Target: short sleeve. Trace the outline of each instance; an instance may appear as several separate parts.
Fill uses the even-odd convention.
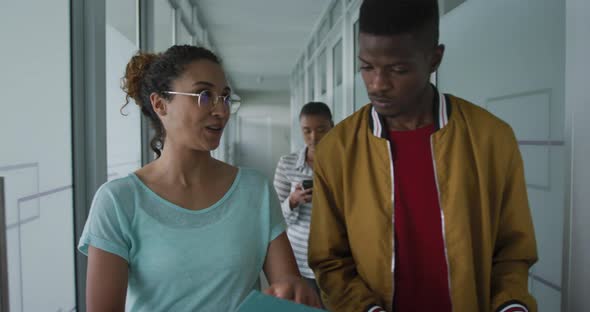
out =
[[[270,221],[270,242],[276,238],[286,230],[286,225],[281,208],[281,204],[278,200],[278,197],[273,187],[271,187],[269,183],[269,199]]]
[[[79,251],[88,256],[88,247],[91,246],[119,256],[129,262],[130,239],[129,230],[129,216],[125,214],[121,207],[121,203],[108,187],[108,184],[104,184],[95,194],[91,207],[78,247]]]

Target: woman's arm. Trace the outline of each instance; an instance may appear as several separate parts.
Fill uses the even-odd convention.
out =
[[[125,306],[128,278],[128,263],[122,258],[116,255],[91,246],[88,247],[88,261],[86,291],[86,303],[88,312],[101,311],[125,311]]]
[[[321,307],[319,297],[311,287],[302,279],[297,266],[289,240],[285,231],[270,243],[266,259],[263,267],[270,286],[265,293],[276,297],[293,301],[315,307]]]

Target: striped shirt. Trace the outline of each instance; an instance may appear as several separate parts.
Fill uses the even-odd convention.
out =
[[[297,184],[301,184],[303,180],[309,180],[313,179],[313,170],[306,162],[306,154],[307,148],[304,148],[299,151],[288,155],[282,156],[278,163],[275,174],[274,181],[274,185],[280,201],[282,210],[287,226],[287,232],[301,275],[306,278],[315,279],[314,275],[308,264],[308,246],[309,230],[311,218],[311,203],[301,204],[291,209],[289,203],[289,196],[294,191]]]

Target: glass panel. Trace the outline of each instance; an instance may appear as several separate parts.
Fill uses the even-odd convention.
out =
[[[309,65],[308,70],[308,99],[309,101],[313,101],[315,98],[315,93],[314,68],[313,63]]]
[[[565,100],[564,92],[565,68],[565,5],[563,1],[540,0],[531,2],[513,1],[467,1],[457,10],[443,18],[441,26],[441,40],[446,46],[445,57],[438,74],[438,85],[442,89],[467,99],[485,108],[511,125],[518,141],[524,163],[528,197],[535,227],[539,259],[532,271],[537,280],[553,287],[555,293],[549,288],[542,288],[533,281],[532,294],[539,299],[539,310],[559,311],[561,298],[564,223],[566,170],[565,165],[567,152],[564,140]],[[487,61],[481,62],[482,56]]]
[[[366,88],[360,72],[356,72],[358,73],[355,73],[354,86],[354,90],[355,98],[354,107],[355,111],[361,108],[365,105],[369,103],[370,103],[370,101],[368,97]]]
[[[106,23],[116,30],[131,42],[136,44],[138,40],[137,35],[137,16],[135,13],[137,0],[123,0],[119,1],[115,0],[106,0]]]
[[[318,69],[318,75],[319,75],[318,79],[320,79],[320,95],[325,95],[327,91],[327,58],[326,49],[324,49],[320,54],[318,60],[318,64],[319,68]]]
[[[305,70],[304,65],[305,67],[305,60],[304,56],[302,56],[299,61],[299,70],[300,74],[303,74]]]
[[[343,52],[342,39],[340,39],[333,49],[333,62],[334,86],[338,86],[342,84],[343,76]]]
[[[334,46],[332,51],[333,55],[333,105],[332,105],[334,112],[333,112],[335,123],[341,120],[343,116],[343,110],[344,106],[343,99],[343,89],[342,85],[343,75],[343,50],[342,40],[341,38],[335,46]]]
[[[4,197],[5,192],[4,185],[4,177],[0,175],[0,311],[9,311],[9,307],[8,302],[9,298],[8,296],[9,292],[8,281],[7,253],[6,247],[6,229],[5,210],[6,212]]]
[[[331,25],[333,26],[335,24],[342,14],[342,3],[340,0],[336,0],[330,12],[331,20]]]
[[[359,51],[359,39],[358,41],[359,33],[359,24],[358,19],[354,24],[354,61],[354,109],[355,111],[359,109],[370,102],[366,90],[362,76],[360,72],[360,66],[358,57]]]
[[[237,114],[232,114],[223,135],[226,142],[224,145],[225,153],[226,157],[225,157],[224,161],[230,164],[235,165],[235,147],[237,140],[236,134],[237,120]]]
[[[312,38],[308,46],[307,50],[307,54],[308,58],[312,58],[313,54],[315,51],[315,37],[312,37]]]
[[[342,85],[340,85],[334,88],[333,107],[333,118],[335,123],[337,123],[342,120],[344,116],[344,112],[343,107],[344,109],[343,96],[343,89]]]
[[[137,24],[128,26],[122,29],[115,26],[125,23],[122,20],[128,20],[130,16],[136,16],[136,0],[107,0],[107,7],[112,4],[116,9],[107,11],[106,40],[106,97],[107,105],[106,109],[107,141],[107,175],[109,180],[127,176],[130,173],[141,167],[141,139],[140,108],[132,101],[121,111],[122,106],[125,100],[125,94],[121,89],[120,85],[126,65],[131,57],[139,48],[137,42],[130,40],[131,35],[137,33]]]
[[[330,30],[331,24],[330,17],[329,13],[324,19],[318,31],[318,44],[321,44],[324,39]]]
[[[293,151],[299,148],[303,145],[303,140],[299,124],[299,113],[301,108],[304,104],[306,102],[305,91],[304,71],[300,71],[298,78],[298,87],[295,91],[295,99],[291,107],[290,114],[291,116],[290,129],[292,129],[290,134],[291,140],[291,150]]]
[[[178,10],[176,14],[176,22],[177,40],[176,44],[183,44],[192,45],[193,43],[193,39],[191,34],[182,20],[182,15],[180,10]]]
[[[0,115],[0,131],[3,137],[0,159],[0,176],[4,176],[6,242],[9,294],[8,301],[11,312],[34,311],[72,311],[76,309],[74,258],[75,247],[72,190],[72,129],[70,17],[70,1],[27,0],[10,2],[4,1],[0,5],[0,36],[4,47],[0,61],[0,80],[3,92],[2,111]],[[38,52],[41,45],[44,52]]]
[[[304,100],[305,102],[305,76],[303,70],[299,75],[300,87],[298,91],[297,105],[303,105],[301,104]]]
[[[151,32],[148,32],[148,36],[152,36],[150,41],[152,46],[150,46],[151,51],[160,52],[164,51],[173,44],[173,23],[175,22],[173,18],[174,12],[168,1],[148,1],[149,5],[154,5],[153,10],[148,10],[154,15],[147,19],[149,21],[153,21],[154,24],[150,25]]]
[[[359,24],[358,19],[354,24],[354,56],[353,54],[354,60],[354,71],[356,72],[360,71],[359,61],[358,57],[359,53]]]

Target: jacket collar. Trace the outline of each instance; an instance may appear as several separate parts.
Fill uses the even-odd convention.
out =
[[[435,128],[437,131],[445,127],[448,123],[449,119],[451,115],[451,102],[448,95],[439,92],[437,88],[433,86],[436,95],[434,99],[433,111],[435,119]],[[381,138],[389,138],[389,133],[386,128],[385,123],[384,117],[378,114],[374,107],[371,107],[369,116],[370,120],[369,125],[372,132],[374,136]]]

